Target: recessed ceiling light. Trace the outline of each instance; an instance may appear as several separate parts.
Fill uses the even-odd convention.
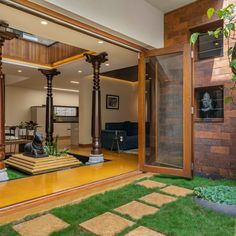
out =
[[[22,70],[19,70],[16,72],[21,73],[22,73]]]
[[[108,63],[106,63],[105,66],[110,66],[110,64]]]
[[[82,73],[82,70],[78,70],[78,73]]]
[[[47,25],[49,23],[47,21],[43,20],[41,22],[42,25]]]
[[[70,83],[76,84],[80,84],[80,82],[78,81],[70,81]]]
[[[78,90],[70,89],[58,88],[54,87],[51,89],[60,91],[71,92],[77,93],[80,91]],[[45,89],[49,88],[45,86],[44,89]]]
[[[99,44],[103,44],[104,42],[101,40],[98,41]]]

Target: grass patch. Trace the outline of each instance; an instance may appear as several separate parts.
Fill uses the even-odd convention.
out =
[[[7,173],[10,180],[21,178],[28,176],[27,175],[21,172],[14,169],[8,168],[7,169]]]
[[[51,233],[50,236],[96,236],[96,235],[87,231],[76,225],[71,225],[73,226],[70,226],[60,231]]]
[[[3,236],[20,236],[11,226],[11,224],[6,224],[8,225],[1,226],[0,229],[0,235]]]
[[[51,213],[60,218],[66,222],[70,224],[79,224],[98,215],[102,214],[106,212],[114,209],[131,201],[139,198],[152,192],[152,190],[146,188],[138,185],[131,184],[116,190],[112,190],[104,193],[96,195],[82,201],[78,204],[64,206],[60,208],[52,209]]]
[[[235,236],[236,218],[224,215],[201,207],[194,202],[191,195],[184,197],[180,197],[174,202],[162,206],[156,214],[144,217],[136,222],[132,227],[128,227],[123,231],[116,235],[118,236],[122,236],[133,229],[139,226],[144,226],[167,235],[176,236],[231,236]],[[119,215],[122,214],[115,213],[114,209],[153,192],[159,192],[162,190],[157,188],[153,189],[148,189],[139,185],[135,185],[136,182],[123,187],[90,197],[77,204],[64,206],[50,211],[52,214],[70,224],[69,227],[60,231],[52,233],[50,236],[75,236],[79,235],[84,236],[94,236],[94,234],[88,232],[80,227],[79,224],[94,217],[109,211]],[[169,185],[174,185],[184,187],[191,189],[202,186],[212,186],[221,185],[234,186],[236,185],[235,181],[225,180],[213,180],[200,177],[196,177],[191,180],[177,177],[172,177],[165,175],[159,175],[151,177],[152,180],[165,183]],[[0,236],[16,236],[18,235],[12,228],[10,224],[0,227]],[[126,219],[131,219],[127,215]]]
[[[157,231],[161,232],[166,235],[185,236],[223,236],[233,236],[235,227],[235,218],[226,216],[222,214],[216,213],[210,210],[207,210],[199,206],[193,202],[192,198],[189,195],[188,197],[180,198],[176,201],[165,205],[155,214],[150,216],[147,216],[138,221],[138,225],[142,225]]]
[[[167,175],[161,174],[163,175],[158,175],[151,177],[152,180],[168,184],[169,185],[174,185],[187,188],[190,189],[194,189],[195,187],[204,186],[214,186],[219,185],[232,186],[236,186],[236,181],[234,180],[230,180],[222,179],[214,180],[206,178],[196,176],[192,179],[188,179],[174,176]]]

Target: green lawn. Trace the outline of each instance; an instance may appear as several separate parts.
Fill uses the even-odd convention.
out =
[[[156,214],[147,216],[137,221],[135,225],[118,234],[120,236],[124,235],[132,229],[142,225],[154,230],[161,232],[166,235],[181,236],[235,236],[236,218],[223,215],[203,208],[199,206],[192,200],[192,196],[188,196],[186,197],[180,197],[177,201],[164,205]],[[152,192],[160,192],[160,189],[148,189],[133,183],[116,190],[109,191],[103,194],[99,194],[86,199],[77,204],[65,206],[51,210],[50,212],[61,219],[70,224],[71,225],[67,228],[58,232],[54,232],[51,236],[90,236],[95,235],[86,231],[79,227],[79,224],[98,215],[102,214],[108,211],[114,212],[112,210],[133,200],[138,200],[139,198]],[[151,177],[151,179],[157,181],[184,187],[191,189],[197,186],[214,185],[221,185],[236,186],[236,182],[228,180],[213,180],[197,177],[191,180],[181,178],[166,176],[163,175]],[[0,227],[0,236],[13,236],[18,235],[12,228],[10,224]],[[127,216],[122,216],[128,219],[131,219]]]
[[[7,169],[8,176],[10,180],[16,179],[28,176],[28,175],[25,174],[21,172],[14,169],[8,168]]]

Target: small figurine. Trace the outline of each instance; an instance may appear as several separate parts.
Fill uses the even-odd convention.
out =
[[[27,143],[24,148],[24,155],[27,156],[33,157],[37,158],[46,157],[48,156],[45,151],[43,145],[43,136],[39,133],[37,131],[31,143]]]

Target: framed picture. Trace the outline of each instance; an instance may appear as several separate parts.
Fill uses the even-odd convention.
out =
[[[108,95],[110,94],[106,95],[106,109],[114,109],[119,110],[119,96],[115,95]]]
[[[222,122],[224,117],[224,87],[222,86],[213,86],[209,87],[195,88],[195,94],[196,98],[195,103],[196,109],[195,120],[199,122]]]

